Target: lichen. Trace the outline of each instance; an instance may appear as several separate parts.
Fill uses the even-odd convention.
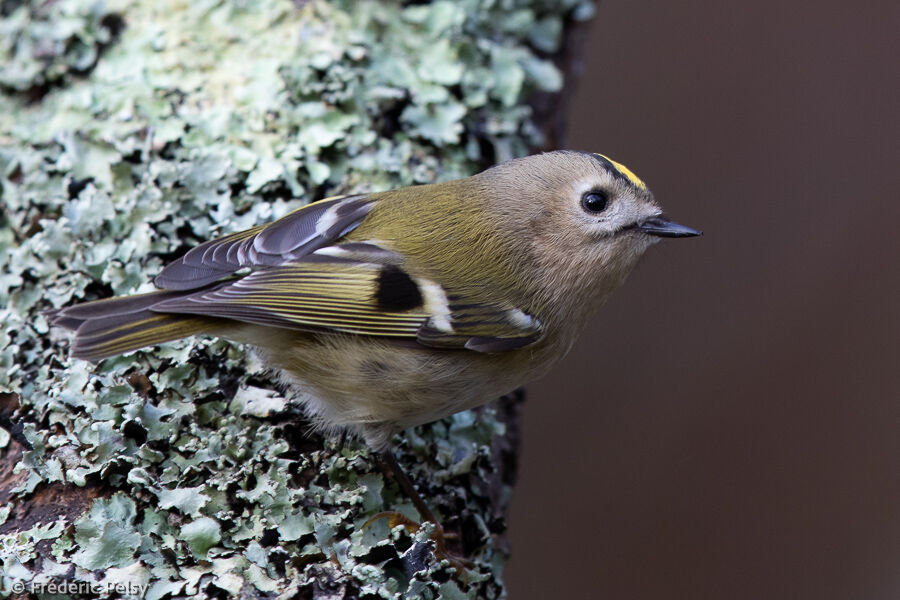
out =
[[[189,339],[91,364],[67,358],[67,335],[49,327],[41,311],[79,301],[152,290],[151,276],[194,243],[271,220],[312,199],[336,193],[365,192],[465,176],[491,162],[519,155],[540,143],[526,100],[531,92],[559,90],[562,75],[544,55],[558,49],[564,19],[589,16],[590,3],[525,0],[441,2],[415,6],[367,1],[139,2],[82,0],[56,3],[4,2],[0,31],[0,313],[0,391],[18,395],[18,438],[24,447],[10,504],[25,503],[44,485],[94,486],[104,490],[77,519],[37,524],[29,530],[0,533],[0,592],[16,581],[67,580],[146,585],[146,597],[263,593],[285,598],[316,593],[364,597],[491,598],[505,594],[498,574],[506,551],[492,542],[504,523],[490,514],[487,484],[491,477],[490,444],[504,429],[493,408],[457,415],[397,438],[398,453],[437,511],[467,530],[465,546],[473,565],[463,586],[431,552],[427,526],[414,533],[379,522],[361,527],[374,514],[388,507],[418,517],[393,483],[387,483],[363,446],[309,437],[290,396],[246,349],[217,339]],[[9,452],[10,433],[0,430],[0,453]]]

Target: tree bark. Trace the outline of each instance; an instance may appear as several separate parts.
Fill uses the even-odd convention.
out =
[[[410,5],[270,1],[254,5],[159,3],[5,3],[0,9],[7,60],[0,70],[0,321],[0,592],[41,595],[62,584],[72,596],[355,598],[497,598],[505,595],[501,568],[507,556],[506,514],[515,479],[522,394],[406,432],[396,440],[396,456],[454,539],[450,549],[473,562],[465,578],[434,557],[427,527],[417,531],[365,521],[382,510],[416,513],[360,443],[325,440],[309,430],[286,389],[244,349],[218,340],[191,339],[92,364],[68,359],[66,336],[49,328],[40,311],[78,301],[144,291],[159,267],[201,240],[266,222],[307,201],[331,194],[370,191],[469,175],[500,160],[545,147],[559,147],[590,3],[521,1],[514,8],[445,2]]]

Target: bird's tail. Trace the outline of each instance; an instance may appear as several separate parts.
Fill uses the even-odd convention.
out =
[[[152,311],[151,307],[160,302],[174,297],[183,296],[184,292],[161,291],[144,294],[94,301],[45,312],[51,324],[75,331],[75,336],[71,349],[71,357],[93,361],[164,342],[221,329],[224,320],[193,315],[182,315]]]

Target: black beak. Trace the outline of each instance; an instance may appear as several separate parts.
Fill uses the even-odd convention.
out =
[[[662,217],[654,217],[635,225],[633,229],[655,236],[677,238],[698,236],[702,235],[702,232],[670,221]]]

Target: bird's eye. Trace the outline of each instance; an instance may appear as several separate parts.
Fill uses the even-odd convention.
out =
[[[594,213],[598,213],[603,211],[607,207],[609,199],[606,192],[598,190],[587,192],[582,198],[581,205],[587,212]]]

